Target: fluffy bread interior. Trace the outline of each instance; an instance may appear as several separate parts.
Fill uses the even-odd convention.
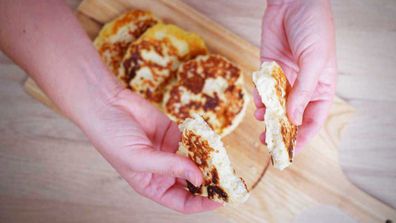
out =
[[[179,127],[182,132],[182,141],[179,147],[179,152],[180,154],[188,157],[195,162],[202,172],[204,180],[204,182],[198,189],[190,184],[188,188],[193,194],[204,196],[216,201],[231,203],[243,203],[248,199],[249,195],[247,188],[242,178],[238,177],[233,169],[225,148],[220,136],[215,133],[208,125],[201,116],[196,114],[191,118],[187,118]]]
[[[252,77],[261,98],[266,107],[266,111],[264,116],[266,131],[266,141],[269,152],[272,156],[272,161],[275,168],[282,170],[291,165],[293,157],[297,127],[292,124],[289,120],[286,113],[286,102],[288,82],[280,66],[275,62],[263,62],[259,71],[253,73]]]

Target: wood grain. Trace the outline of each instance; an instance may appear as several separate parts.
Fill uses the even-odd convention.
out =
[[[346,180],[338,164],[336,147],[339,141],[340,131],[353,113],[353,109],[340,99],[336,99],[330,115],[322,131],[305,150],[293,168],[281,173],[270,168],[265,174],[264,182],[259,184],[252,197],[243,207],[228,207],[220,209],[220,213],[235,221],[249,220],[249,222],[260,222],[263,217],[276,222],[291,221],[295,215],[307,208],[320,204],[331,204],[344,210],[362,222],[383,221],[390,219],[396,219],[394,210],[390,208],[361,191]],[[100,27],[95,22],[101,24],[113,18],[127,9],[136,8],[153,11],[158,16],[166,21],[176,24],[186,29],[200,34],[205,40],[211,52],[219,53],[228,57],[239,64],[248,75],[258,66],[258,49],[214,23],[210,21],[187,6],[177,1],[168,1],[164,0],[156,3],[145,1],[131,1],[106,2],[90,0],[85,0],[78,8],[80,21],[86,29],[91,37],[95,35]],[[260,176],[259,167],[263,164],[262,159],[256,159],[262,151],[258,149],[242,151],[238,148],[250,148],[244,143],[254,143],[257,138],[251,135],[253,129],[260,129],[255,120],[249,121],[245,119],[236,132],[225,139],[228,146],[230,155],[240,173],[252,173],[244,176],[250,184],[258,180],[257,176]],[[279,212],[266,210],[275,210],[280,205],[284,206]],[[328,186],[335,182],[339,187]],[[30,81],[27,86],[34,87]],[[247,87],[252,88],[251,82]],[[254,108],[247,109],[252,112]],[[253,117],[251,113],[247,117]],[[326,176],[322,175],[326,170]],[[246,80],[250,76],[245,76]],[[252,149],[255,144],[251,144]]]
[[[188,216],[180,215],[159,206],[137,195],[121,180],[114,180],[118,176],[90,145],[82,133],[68,121],[38,103],[23,93],[20,86],[26,74],[0,53],[0,222],[130,222],[229,222],[210,213]],[[387,0],[332,0],[337,32],[337,50],[340,74],[337,93],[345,99],[357,109],[356,115],[349,123],[340,145],[340,161],[346,174],[355,184],[384,201],[396,207],[396,168],[395,161],[396,120],[393,112],[396,108],[396,101],[392,85],[395,79],[396,31],[396,2]],[[259,47],[260,20],[264,10],[263,0],[230,1],[226,0],[184,0],[195,8],[255,45]],[[293,211],[297,214],[302,209],[302,214],[296,217],[293,222],[355,222],[351,218],[331,206],[315,204]],[[256,213],[256,221],[274,221],[278,218],[265,218],[271,214],[275,216],[279,213],[280,207],[270,203],[262,212]],[[273,188],[271,181],[263,181],[263,187]],[[80,0],[70,0],[73,6],[77,6]],[[269,195],[253,192],[255,196],[264,197]],[[310,201],[307,196],[302,196],[301,201]]]

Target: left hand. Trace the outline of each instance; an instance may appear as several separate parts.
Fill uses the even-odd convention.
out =
[[[103,156],[119,173],[137,193],[167,207],[182,213],[192,213],[212,210],[222,205],[202,196],[195,196],[185,189],[186,179],[197,186],[201,185],[203,180],[201,171],[190,159],[176,154],[181,135],[177,125],[143,98],[127,89],[124,89],[110,98],[88,106],[92,109],[91,116],[87,119],[77,119],[77,123],[87,135],[96,148]]]

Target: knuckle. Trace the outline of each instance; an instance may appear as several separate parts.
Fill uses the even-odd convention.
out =
[[[297,92],[296,91],[298,97],[303,101],[309,101],[311,99],[313,92],[313,90],[303,89],[298,89]]]
[[[306,98],[309,98],[311,96],[312,92],[311,90],[306,89],[302,89],[298,91],[299,96]]]

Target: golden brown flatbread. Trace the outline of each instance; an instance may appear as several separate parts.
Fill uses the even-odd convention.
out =
[[[245,113],[248,99],[245,91],[243,87],[243,80],[241,70],[227,59],[219,55],[211,54],[198,57],[182,64],[177,73],[177,81],[172,85],[164,98],[163,106],[164,110],[172,120],[180,123],[185,119],[192,116],[192,114],[201,114],[218,135],[224,136],[230,133],[241,121]]]

